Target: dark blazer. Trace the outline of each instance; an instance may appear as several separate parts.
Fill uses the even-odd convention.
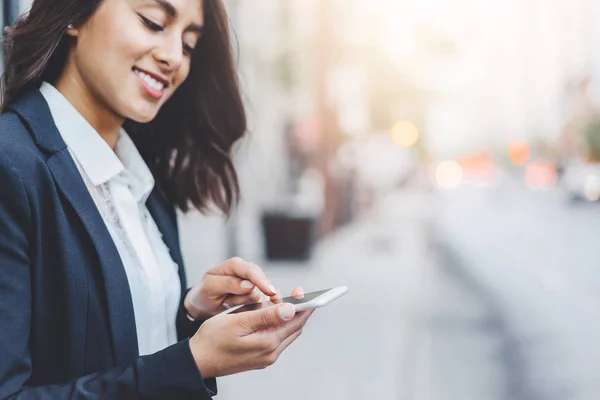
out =
[[[180,342],[152,355],[139,357],[133,307],[124,267],[109,233],[52,118],[48,105],[39,91],[35,90],[25,95],[0,116],[0,399],[208,399],[217,392],[215,379],[203,380],[191,354],[188,339],[200,326],[188,320],[181,304],[176,323]],[[182,294],[186,293],[186,280],[179,244],[175,210],[155,189],[148,199],[147,206],[162,234],[173,259],[179,266]]]

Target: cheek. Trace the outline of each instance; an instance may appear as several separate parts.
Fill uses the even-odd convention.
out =
[[[185,81],[188,77],[190,72],[189,65],[182,65],[182,66],[179,71],[178,71],[172,87],[172,90],[169,91],[168,95],[169,96],[164,99],[164,102],[168,101],[174,94],[177,90]]]
[[[176,90],[188,77],[190,72],[190,66],[189,61],[183,62],[180,68],[177,72],[176,74],[176,78],[174,84]]]
[[[122,13],[113,12],[114,7],[107,6],[98,10],[98,14],[90,20],[85,30],[80,37],[79,49],[82,50],[96,62],[102,65],[108,66],[108,69],[115,68],[114,63],[119,61],[128,54],[131,54],[131,48],[135,46],[135,36],[136,28],[131,23]],[[141,38],[137,38],[138,43]]]
[[[128,40],[117,32],[107,32],[101,35],[90,35],[90,40],[80,43],[79,51],[81,62],[85,63],[91,69],[93,74],[98,74],[98,78],[103,78],[121,79],[123,74],[127,73],[140,52],[138,48],[141,46],[134,41]]]
[[[90,51],[96,62],[100,64],[104,64],[107,69],[113,73],[118,74],[123,67],[130,69],[135,63],[152,49],[153,43],[152,34],[148,33],[144,27],[140,24],[136,16],[130,16],[131,12],[115,12],[110,13],[106,12],[96,18],[90,25],[88,34]]]

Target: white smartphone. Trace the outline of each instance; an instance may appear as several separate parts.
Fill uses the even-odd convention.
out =
[[[302,298],[289,296],[281,299],[276,303],[289,303],[294,304],[297,312],[305,311],[315,309],[326,305],[348,292],[347,286],[343,286],[307,293],[306,292]],[[230,308],[221,313],[224,314],[236,313],[260,309],[274,305],[275,303],[271,301],[266,301],[264,302],[254,303],[236,306]]]

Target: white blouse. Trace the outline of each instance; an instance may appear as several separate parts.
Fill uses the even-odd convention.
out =
[[[61,93],[49,83],[44,82],[40,90],[48,104],[55,123],[72,156],[117,248],[125,269],[132,297],[137,333],[139,355],[145,355],[154,353],[178,342],[175,322],[180,300],[181,290],[177,264],[172,259],[160,232],[145,205],[147,199],[155,184],[153,176],[127,133],[122,129],[114,151]]]

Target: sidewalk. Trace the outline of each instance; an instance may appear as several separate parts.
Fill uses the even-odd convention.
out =
[[[266,272],[275,285],[285,293],[300,284],[307,291],[342,285],[348,286],[350,290],[347,295],[314,314],[300,339],[289,348],[275,365],[268,369],[219,379],[220,400],[255,399],[315,400],[326,399],[355,400],[372,399],[393,400],[408,399],[414,377],[416,331],[413,323],[414,317],[424,306],[427,282],[425,278],[431,267],[427,236],[431,208],[427,194],[412,193],[391,196],[381,201],[369,214],[320,243],[313,259],[308,265],[292,264],[279,264],[263,265]]]

